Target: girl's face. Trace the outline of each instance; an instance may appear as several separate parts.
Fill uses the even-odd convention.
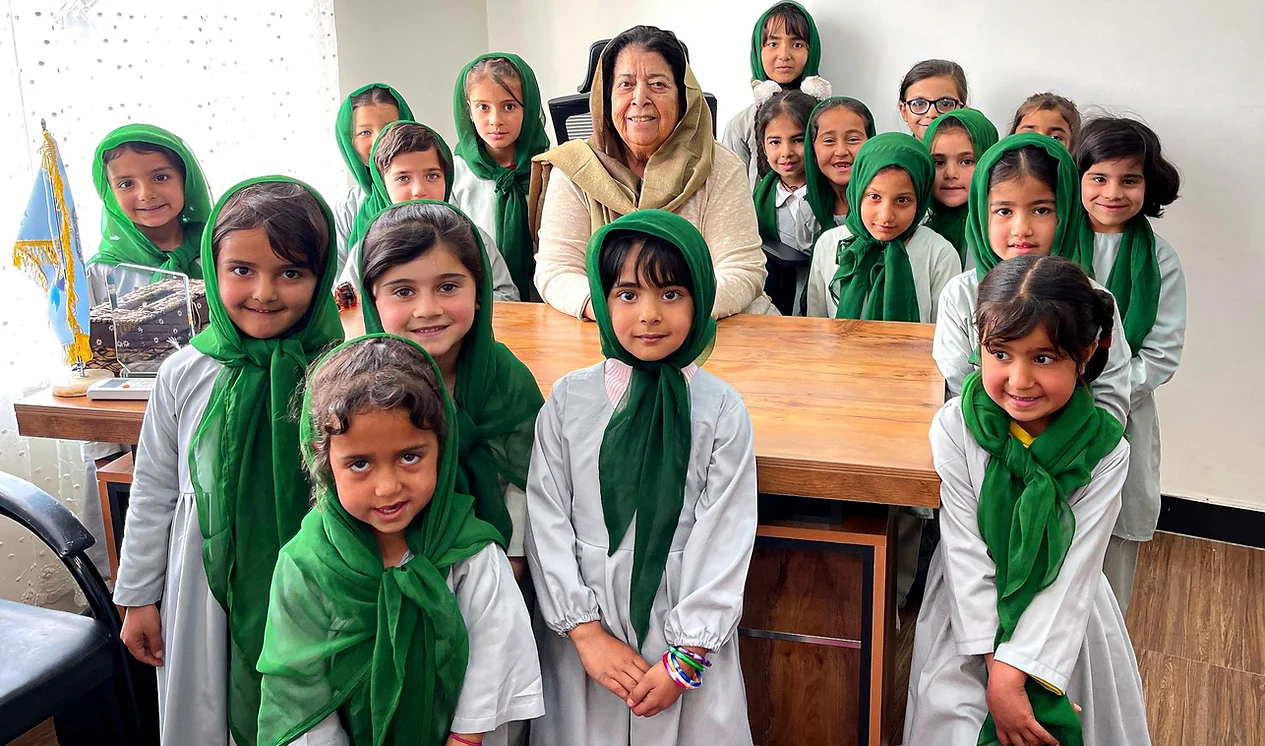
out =
[[[463,338],[472,327],[478,305],[478,290],[474,277],[450,247],[440,242],[427,252],[411,261],[389,268],[372,287],[373,300],[386,332],[411,338],[429,352],[446,376],[454,373]]]
[[[862,196],[860,208],[862,222],[873,237],[881,242],[895,240],[913,225],[917,210],[917,196],[912,180],[905,170],[898,168],[891,168],[882,171],[874,177]]]
[[[1017,178],[991,186],[988,197],[989,221],[989,243],[994,253],[1003,260],[1026,254],[1045,256],[1051,253],[1058,224],[1055,195],[1049,186],[1028,173]]]
[[[629,353],[641,360],[649,362],[662,360],[679,349],[688,336],[693,322],[694,304],[692,297],[684,286],[676,285],[661,287],[651,284],[637,274],[636,267],[641,248],[629,252],[617,279],[607,297],[612,326],[618,341]]]
[[[514,145],[521,132],[524,114],[522,104],[522,81],[506,81],[510,88],[503,87],[485,74],[468,88],[467,95],[471,119],[479,136],[494,159],[501,165],[512,164],[514,157]]]
[[[1081,367],[1073,358],[1057,350],[1044,328],[1039,325],[1025,337],[1007,342],[989,342],[981,356],[981,375],[986,394],[1029,434],[1036,437],[1044,431],[1052,418],[1070,399],[1076,387]],[[1098,346],[1095,341],[1084,359],[1089,359]]]
[[[1140,212],[1144,204],[1146,187],[1142,161],[1138,158],[1124,158],[1094,163],[1081,178],[1082,202],[1096,233],[1122,233],[1127,223]]]
[[[275,253],[265,229],[258,227],[232,231],[221,239],[215,266],[220,296],[230,319],[242,333],[257,339],[270,339],[280,336],[290,330],[307,312],[319,279],[309,268],[293,264]]]
[[[976,163],[973,146],[967,133],[959,128],[936,134],[932,144],[931,152],[935,168],[934,197],[947,207],[959,207],[968,201],[969,187]]]
[[[389,104],[370,104],[358,107],[353,110],[352,143],[363,164],[368,165],[372,147],[383,126],[400,119],[400,114],[397,106]]]
[[[1071,148],[1071,127],[1063,115],[1056,110],[1047,109],[1045,110],[1034,110],[1024,115],[1016,127],[1016,133],[1032,132],[1049,136],[1063,144],[1067,148]]]
[[[864,121],[861,116],[842,105],[826,111],[819,116],[813,146],[818,168],[832,184],[845,189],[851,178],[853,165],[858,151],[868,138]]]
[[[771,168],[777,172],[783,183],[789,187],[799,187],[805,183],[804,157],[804,128],[787,115],[783,114],[773,119],[765,128],[763,145],[766,157]]]
[[[947,76],[939,76],[924,79],[910,85],[905,92],[904,100],[898,106],[900,114],[914,136],[921,141],[927,128],[939,115],[960,107],[965,103],[961,98],[961,94],[952,78]],[[942,109],[936,106],[936,102],[947,98],[954,103]],[[921,108],[922,103],[929,104],[923,113],[915,113],[914,109]]]
[[[142,153],[126,150],[105,165],[106,175],[117,203],[127,217],[141,230],[162,228],[178,219],[185,205],[183,180],[179,171],[166,154],[155,152]]]
[[[766,21],[767,37],[761,50],[761,58],[766,77],[784,86],[801,76],[807,63],[809,48],[807,40],[790,35],[781,19],[773,18]]]
[[[400,153],[392,159],[383,175],[383,180],[392,204],[417,199],[444,201],[446,189],[446,176],[436,147],[427,150]]]
[[[385,538],[402,533],[431,500],[436,486],[439,449],[438,437],[434,431],[418,429],[412,422],[406,409],[399,408],[388,410],[369,410],[352,415],[345,433],[330,436],[329,449],[330,464],[339,501],[348,514],[372,528],[381,546],[385,551]]]

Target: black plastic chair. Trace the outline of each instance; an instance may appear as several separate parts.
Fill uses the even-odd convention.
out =
[[[87,598],[91,617],[0,600],[0,719],[0,743],[6,743],[76,703],[93,691],[112,683],[126,744],[141,742],[141,722],[129,672],[127,652],[120,638],[121,621],[100,574],[84,553],[95,540],[71,512],[42,490],[18,478],[0,471],[0,515],[24,526],[57,554]]]
[[[558,145],[573,139],[585,139],[593,134],[593,125],[590,113],[590,95],[598,61],[610,38],[594,42],[590,47],[586,77],[577,89],[578,93],[552,99],[547,102]],[[713,94],[704,93],[704,97],[711,111],[713,138],[716,134],[717,100]],[[688,49],[686,55],[688,60]]]

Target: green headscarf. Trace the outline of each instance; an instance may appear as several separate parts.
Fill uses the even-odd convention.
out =
[[[203,277],[202,269],[198,264],[203,229],[211,213],[211,201],[205,177],[196,158],[185,142],[174,134],[155,126],[143,124],[129,124],[115,129],[105,137],[96,149],[93,165],[93,179],[96,190],[103,203],[101,245],[88,264],[114,265],[128,263],[183,273],[196,280]],[[184,207],[179,216],[183,229],[183,242],[173,251],[165,251],[156,246],[127,216],[117,202],[110,185],[103,157],[106,151],[127,143],[136,142],[157,145],[173,150],[184,163]]]
[[[530,300],[535,267],[534,244],[528,217],[527,198],[530,182],[532,158],[549,149],[539,88],[532,68],[517,55],[497,52],[481,55],[465,66],[457,78],[454,93],[454,118],[458,135],[456,154],[464,160],[476,177],[496,183],[496,243],[509,268],[522,300]],[[503,168],[487,153],[470,117],[465,84],[470,71],[478,62],[492,58],[505,58],[517,69],[522,86],[523,120],[519,136],[514,145],[514,168]]]
[[[222,364],[189,451],[189,465],[203,539],[202,556],[211,592],[229,616],[229,727],[235,742],[242,746],[255,743],[259,702],[259,678],[256,667],[263,639],[271,578],[279,549],[296,533],[309,506],[310,488],[299,457],[298,427],[290,418],[292,396],[302,388],[306,366],[343,336],[331,290],[336,269],[335,224],[328,206],[312,187],[286,176],[265,176],[246,180],[228,189],[214,208],[201,243],[211,324],[191,340],[195,349]],[[259,340],[242,333],[229,318],[219,293],[212,246],[213,226],[228,199],[245,187],[266,182],[296,183],[317,199],[327,223],[329,240],[326,264],[306,315],[284,336]]]
[[[829,285],[830,292],[837,300],[836,318],[916,322],[921,321],[913,273],[905,243],[916,231],[929,202],[934,175],[934,167],[926,148],[910,135],[902,133],[885,133],[867,140],[858,153],[848,187],[849,213],[844,223],[852,235],[839,242],[836,252],[838,267]],[[870,234],[863,221],[860,208],[862,199],[871,182],[879,172],[894,165],[909,173],[916,194],[917,210],[912,223],[895,241],[879,241]]]
[[[1009,641],[1031,600],[1056,579],[1075,537],[1075,518],[1067,496],[1089,483],[1095,465],[1116,448],[1124,434],[1122,424],[1095,404],[1089,386],[1077,386],[1069,402],[1057,413],[1045,431],[1026,448],[1010,431],[1011,418],[984,390],[979,370],[966,377],[962,393],[962,410],[965,424],[981,447],[990,455],[979,496],[978,525],[996,567],[995,579],[999,625],[995,645]],[[1083,745],[1080,720],[1066,695],[1056,695],[1029,677],[1026,690],[1036,718],[1063,746]],[[981,746],[997,742],[996,728],[991,713],[985,721],[978,742]]]
[[[433,134],[437,142],[440,164],[443,168],[445,177],[444,200],[450,201],[454,178],[453,155],[447,144],[437,132],[428,126],[412,120],[398,120],[383,126],[371,149],[370,163],[373,164],[384,135],[394,127],[407,124],[418,126]],[[383,175],[372,164],[370,168],[372,188],[361,212],[367,216],[362,231],[357,237],[357,242],[367,233],[369,226],[381,212],[392,205],[391,198],[387,190]],[[349,241],[349,246],[355,245]]]
[[[435,490],[430,501],[404,532],[412,559],[401,566],[386,568],[372,528],[349,515],[340,503],[332,477],[326,474],[314,485],[318,507],[307,514],[297,535],[285,546],[277,563],[259,669],[262,675],[262,703],[259,714],[259,743],[265,746],[288,744],[340,708],[352,743],[442,746],[446,741],[465,676],[469,653],[468,632],[455,597],[445,582],[451,567],[497,540],[495,529],[475,517],[472,498],[454,489],[457,457],[454,428],[446,427],[442,437]],[[317,434],[310,415],[310,389],[305,395],[300,430],[304,456],[310,463]],[[377,333],[348,342],[333,352],[374,339],[393,339],[417,347],[415,342]],[[453,422],[453,404],[440,383],[446,423]],[[432,359],[427,355],[437,382],[442,381]]]
[[[792,6],[801,13],[806,20],[809,32],[808,45],[808,54],[804,70],[799,77],[801,81],[806,77],[818,75],[821,56],[821,46],[819,34],[813,17],[803,6],[792,0],[784,0],[772,6],[762,14],[752,30],[751,59],[752,80],[761,81],[769,79],[764,69],[761,53],[762,47],[762,35],[768,16],[776,10],[784,6]]]
[[[999,136],[996,127],[978,110],[970,108],[961,108],[940,115],[928,127],[924,135],[923,142],[927,149],[931,150],[936,133],[943,122],[951,119],[960,122],[967,132],[977,163],[982,154],[998,142]],[[965,237],[968,208],[966,202],[957,207],[948,207],[934,199],[934,189],[927,226],[946,239],[955,247],[964,266],[966,258],[966,242]]]
[[[374,88],[379,88],[389,93],[396,103],[400,120],[412,120],[412,112],[404,98],[392,87],[379,83],[371,83],[355,90],[345,99],[340,107],[336,121],[336,138],[341,153],[349,171],[367,198],[358,210],[347,241],[348,247],[354,246],[363,235],[370,221],[378,210],[370,208],[369,199],[373,195],[372,157],[369,164],[362,163],[353,143],[354,109],[352,103],[354,98]]]
[[[814,125],[819,115],[824,109],[833,108],[841,102],[852,102],[862,107],[868,115],[861,118],[865,121],[867,138],[876,137],[873,115],[864,103],[854,98],[843,96],[835,96],[823,100],[816,105],[810,117],[805,137],[804,156],[807,188],[807,200],[822,230],[828,230],[835,227],[835,208],[836,198],[832,183],[818,166],[813,143],[817,134]]]
[[[988,239],[990,213],[988,208],[990,175],[995,165],[1008,152],[1030,146],[1040,148],[1058,161],[1057,180],[1055,195],[1058,224],[1053,241],[1051,254],[1074,260],[1092,276],[1093,245],[1091,232],[1087,243],[1080,227],[1086,219],[1080,198],[1080,178],[1072,156],[1062,144],[1052,138],[1037,133],[1020,133],[1006,137],[987,150],[977,163],[971,182],[966,225],[966,243],[975,260],[977,276],[980,280],[1002,260],[992,249]]]
[[[1134,357],[1138,355],[1157,318],[1161,284],[1161,275],[1158,264],[1155,235],[1147,217],[1139,213],[1125,227],[1117,253],[1105,285],[1116,299],[1127,339]],[[1087,219],[1082,222],[1082,244],[1094,245],[1094,234],[1092,223]]]
[[[586,266],[603,356],[629,364],[633,370],[629,386],[614,411],[602,437],[599,458],[599,485],[611,556],[618,549],[635,515],[635,540],[630,591],[630,620],[640,645],[646,638],[651,612],[683,505],[691,438],[690,396],[682,368],[704,360],[714,340],[716,324],[711,315],[715,294],[715,277],[710,253],[701,234],[688,220],[663,210],[640,210],[619,218],[596,231],[587,243]],[[686,260],[693,282],[694,315],[689,333],[679,349],[659,362],[646,362],[623,349],[615,334],[599,270],[604,241],[612,231],[634,231],[660,238],[678,247]]]
[[[469,225],[483,259],[483,281],[478,289],[478,304],[472,326],[463,339],[457,362],[457,378],[454,389],[459,450],[456,490],[474,496],[476,515],[500,531],[500,543],[508,546],[513,528],[500,478],[525,490],[527,471],[534,443],[535,419],[544,402],[533,374],[505,345],[495,340],[492,327],[493,305],[491,267],[481,237],[473,222],[458,209],[450,204],[425,200],[413,200],[393,206],[379,215],[410,205],[438,205],[457,214]],[[364,271],[362,250],[358,292],[366,331],[383,332],[383,326],[375,305],[363,283]]]

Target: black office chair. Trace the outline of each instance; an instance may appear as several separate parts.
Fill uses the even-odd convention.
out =
[[[556,143],[560,144],[575,139],[585,139],[593,134],[593,125],[590,113],[590,94],[599,59],[610,39],[595,41],[590,47],[586,77],[577,89],[578,93],[552,99],[547,102],[555,133]],[[713,138],[716,134],[717,100],[713,94],[704,93],[704,97],[711,111]],[[688,60],[688,49],[685,54]]]
[[[762,247],[766,257],[767,276],[765,290],[776,308],[785,316],[804,315],[803,298],[797,298],[797,289],[807,274],[811,261],[811,257],[780,241],[765,240]]]
[[[112,714],[122,728],[122,743],[140,743],[144,741],[125,648],[120,638],[121,622],[103,580],[85,552],[95,540],[71,512],[42,490],[19,478],[0,472],[0,515],[24,526],[57,554],[87,598],[91,617],[0,600],[0,694],[0,743],[6,743],[79,702],[88,694],[111,684],[119,712]]]

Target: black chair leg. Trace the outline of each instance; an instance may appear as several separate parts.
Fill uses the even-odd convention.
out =
[[[121,704],[114,681],[107,681],[71,703],[60,713],[54,716],[54,725],[59,746],[126,746],[131,743],[121,718]]]

